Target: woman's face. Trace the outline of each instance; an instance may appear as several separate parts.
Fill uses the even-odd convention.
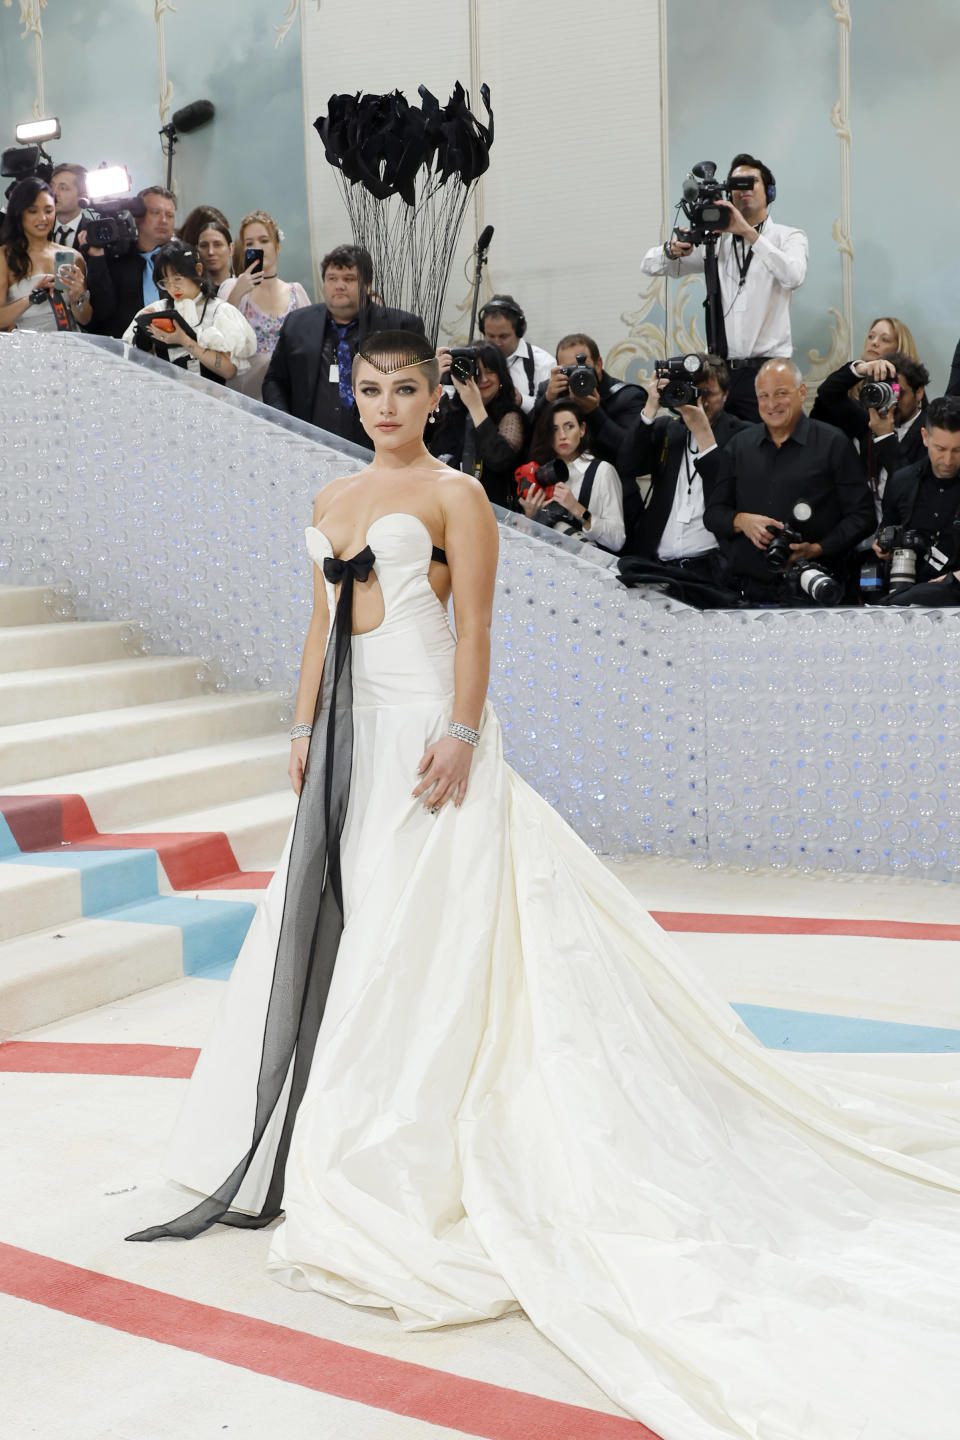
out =
[[[258,248],[264,251],[263,268],[263,276],[272,276],[276,274],[278,248],[272,238],[268,229],[260,222],[252,222],[244,228],[242,236],[242,246],[244,250],[248,248]]]
[[[411,366],[386,375],[364,360],[357,368],[354,390],[358,413],[365,430],[378,449],[396,449],[408,444],[421,442],[428,417],[438,402],[442,391],[441,386],[431,389],[422,366]]]
[[[496,396],[500,390],[500,380],[495,370],[487,369],[482,361],[478,361],[480,375],[478,382],[478,386],[485,408]]]
[[[574,459],[584,439],[586,428],[585,423],[571,411],[561,410],[555,414],[553,422],[553,447],[556,455],[566,461]]]
[[[22,225],[28,244],[44,242],[48,239],[56,218],[56,204],[53,196],[45,191],[39,193],[31,205],[22,212]]]
[[[162,275],[160,283],[164,291],[176,302],[189,298],[194,299],[200,292],[200,286],[197,280],[191,279],[177,272],[165,270]]]
[[[896,334],[893,328],[886,319],[879,319],[873,325],[867,335],[863,348],[861,359],[867,361],[878,359],[897,350],[898,343]]]
[[[198,241],[198,250],[211,275],[216,279],[225,279],[230,270],[231,258],[230,247],[221,232],[214,228],[201,230]]]

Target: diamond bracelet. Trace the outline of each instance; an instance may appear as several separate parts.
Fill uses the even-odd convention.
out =
[[[447,733],[450,736],[466,743],[475,748],[479,745],[479,732],[456,721],[450,723]]]
[[[289,733],[289,737],[291,741],[301,738],[306,738],[312,736],[312,725],[308,723],[304,722],[293,725]]]

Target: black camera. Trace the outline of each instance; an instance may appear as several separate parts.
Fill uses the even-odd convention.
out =
[[[859,402],[865,409],[874,409],[881,415],[885,414],[896,405],[900,394],[900,385],[895,381],[878,381],[869,379],[862,382],[859,392]]]
[[[84,227],[86,237],[83,249],[102,248],[108,258],[117,258],[126,254],[138,244],[137,218],[142,218],[146,211],[146,204],[141,197],[129,197],[119,201],[101,202],[98,209],[88,211],[89,217]]]
[[[470,380],[480,381],[479,347],[471,346],[465,347],[451,347],[449,353],[451,360],[449,372],[450,377],[464,383]]]
[[[684,180],[680,205],[689,222],[689,229],[675,229],[677,239],[696,245],[729,228],[731,218],[729,209],[721,202],[734,191],[740,189],[752,189],[755,178],[751,176],[732,177],[725,185],[716,179],[716,162],[706,161],[695,164]]]
[[[588,361],[587,352],[578,352],[575,357],[576,364],[559,367],[562,373],[567,377],[569,394],[574,397],[579,398],[594,394],[597,388],[597,378],[595,369]]]
[[[916,583],[917,561],[919,557],[925,555],[928,548],[928,539],[922,532],[904,527],[888,525],[881,528],[877,537],[878,548],[885,554],[890,554],[890,565],[888,587],[890,594],[908,588]]]
[[[655,361],[655,375],[657,380],[664,379],[669,382],[658,395],[661,406],[674,410],[685,405],[695,405],[698,400],[698,390],[693,378],[700,372],[702,363],[699,354],[689,354]]]
[[[802,534],[788,525],[784,525],[783,529],[776,531],[766,551],[766,562],[769,569],[777,574],[785,573],[792,559],[791,545],[802,543],[804,538]]]
[[[52,181],[53,161],[40,144],[35,143],[15,146],[4,150],[0,159],[0,175],[12,178],[4,194],[8,199],[15,186],[23,179],[36,177],[48,183]]]
[[[803,543],[806,537],[797,529],[785,523],[782,529],[776,530],[766,552],[766,561],[769,569],[782,578],[795,597],[805,596],[815,603],[821,605],[838,604],[843,597],[843,587],[836,578],[821,568],[817,561],[794,559],[791,545]],[[793,508],[793,518],[802,523],[812,518],[812,510],[807,502],[799,501]]]

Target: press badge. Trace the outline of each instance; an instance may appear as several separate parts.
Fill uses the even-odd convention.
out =
[[[339,383],[339,368],[337,363],[332,363],[329,370],[328,380],[332,383]]]

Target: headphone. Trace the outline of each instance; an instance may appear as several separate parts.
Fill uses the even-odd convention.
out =
[[[771,170],[764,163],[746,155],[738,155],[731,164],[727,179],[728,183],[734,169],[744,167],[758,170],[764,183],[766,201],[769,206],[776,198],[777,191],[775,178]]]
[[[487,315],[503,314],[512,321],[518,339],[522,339],[526,331],[527,325],[525,314],[519,305],[509,296],[495,296],[481,308],[478,318],[479,324],[482,332]]]

